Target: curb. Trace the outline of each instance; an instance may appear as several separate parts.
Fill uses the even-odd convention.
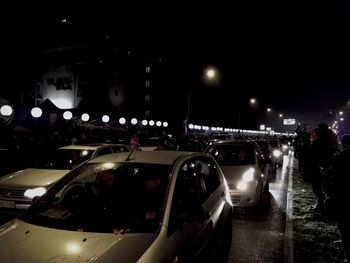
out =
[[[294,257],[293,236],[293,181],[292,174],[294,167],[294,158],[292,154],[289,156],[291,157],[291,161],[289,163],[287,167],[289,167],[288,172],[288,187],[287,192],[286,213],[285,232],[284,237],[284,263],[293,263],[294,261]]]

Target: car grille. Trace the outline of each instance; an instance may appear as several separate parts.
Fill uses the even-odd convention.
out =
[[[236,190],[237,189],[236,184],[237,183],[228,183],[230,189],[232,190]]]
[[[241,196],[231,196],[231,200],[233,204],[236,204],[240,202],[241,198]]]
[[[24,197],[24,194],[25,190],[21,189],[10,189],[0,188],[0,198],[8,199],[21,200],[28,200],[28,199]]]

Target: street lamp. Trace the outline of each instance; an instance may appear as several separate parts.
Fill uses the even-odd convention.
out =
[[[215,86],[219,84],[221,78],[219,70],[215,66],[211,65],[204,68],[202,76],[202,82],[209,86]],[[192,96],[193,88],[194,87],[190,87],[187,97],[187,109],[186,118],[184,124],[185,132],[186,136],[188,134],[188,130],[190,111],[190,101]]]
[[[68,120],[72,119],[73,115],[72,116],[72,112],[68,111],[65,111],[63,115],[63,118],[68,121]]]
[[[220,73],[218,69],[214,66],[208,66],[204,69],[202,77],[203,82],[209,85],[215,85],[219,84],[220,80]]]
[[[238,112],[238,130],[242,129],[241,128],[241,113],[243,104],[242,106],[240,102]],[[249,99],[249,103],[250,107],[254,108],[257,107],[258,102],[257,102],[256,98],[253,97]],[[245,106],[245,103],[244,104]]]
[[[108,115],[104,115],[102,116],[102,120],[104,123],[108,123],[110,121],[110,117]]]
[[[41,117],[42,113],[42,112],[41,108],[37,107],[35,107],[31,110],[31,114],[34,118],[38,118]]]
[[[122,126],[123,125],[126,123],[126,119],[124,117],[120,117],[122,118],[119,118],[119,122]]]
[[[81,117],[82,121],[87,122],[90,118],[89,114],[85,113],[84,114],[83,113]]]
[[[0,109],[0,113],[4,116],[10,116],[13,112],[13,110],[11,106],[7,105],[3,105]]]

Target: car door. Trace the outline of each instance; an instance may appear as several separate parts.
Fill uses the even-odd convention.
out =
[[[256,164],[257,164],[256,170],[257,168],[258,175],[260,175],[263,186],[263,190],[269,182],[268,180],[269,178],[269,168],[262,158],[262,154],[259,148],[255,145],[253,147],[257,160]]]
[[[197,160],[198,164],[197,165],[201,167],[200,175],[203,179],[205,186],[205,192],[207,196],[206,200],[204,204],[206,211],[209,211],[212,223],[215,230],[225,224],[226,215],[224,210],[226,202],[226,194],[223,182],[224,179],[217,166],[218,166],[213,160],[209,158],[204,157]]]
[[[176,249],[176,255],[181,261],[188,262],[192,262],[194,259],[207,243],[213,232],[213,223],[212,223],[210,206],[206,202],[208,198],[208,195],[205,188],[205,183],[200,175],[200,170],[203,162],[195,158],[191,158],[182,164],[178,173],[174,191],[168,229],[168,235],[170,243],[172,243]]]

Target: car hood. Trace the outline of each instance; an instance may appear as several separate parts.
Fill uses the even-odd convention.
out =
[[[9,187],[22,188],[42,186],[47,186],[52,184],[69,172],[69,170],[63,170],[41,169],[37,169],[29,168],[27,169],[21,170],[4,176],[0,178],[0,187]]]
[[[255,165],[242,165],[238,166],[220,166],[221,169],[224,174],[225,178],[229,181],[230,179],[241,178],[244,172],[251,168],[255,169]]]
[[[155,234],[125,234],[93,233],[73,231],[60,230],[38,226],[26,223],[18,219],[15,219],[0,229],[0,245],[1,249],[0,258],[0,262],[33,263],[74,262],[135,262],[139,258],[141,254],[150,244]]]

